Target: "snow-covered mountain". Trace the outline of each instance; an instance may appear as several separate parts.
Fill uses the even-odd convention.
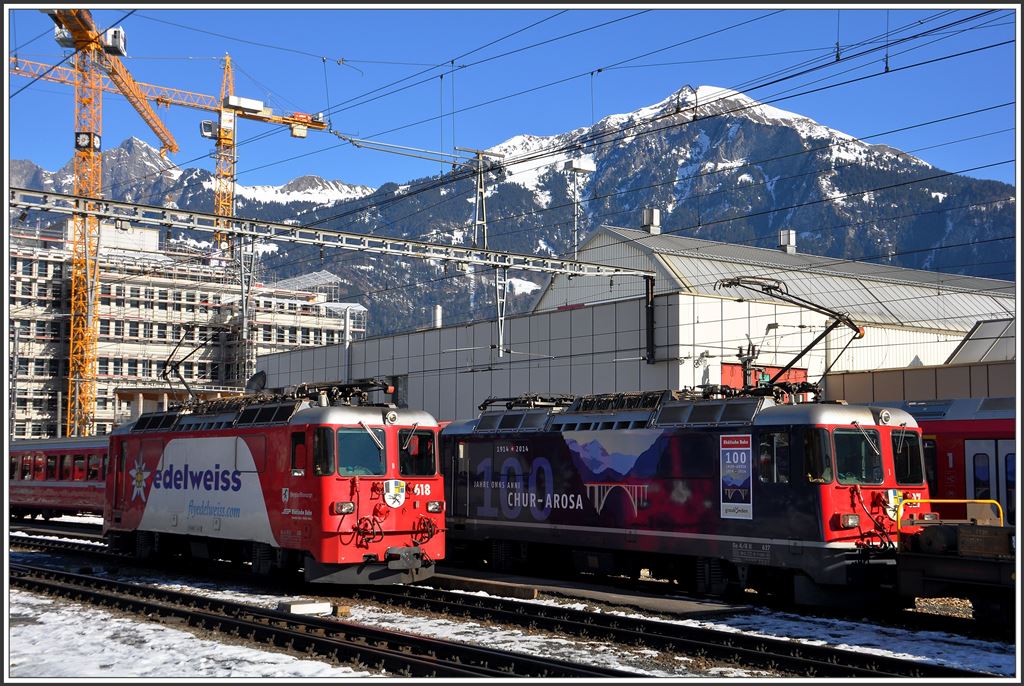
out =
[[[780,228],[796,229],[800,252],[856,259],[893,254],[889,264],[1012,279],[1012,264],[999,263],[990,256],[991,239],[1015,233],[1015,188],[1004,183],[948,174],[921,159],[884,145],[871,145],[801,115],[758,102],[738,92],[710,86],[686,87],[650,106],[628,113],[611,115],[590,126],[552,136],[518,135],[489,149],[504,154],[503,167],[487,176],[489,247],[536,254],[569,254],[572,249],[572,182],[563,167],[568,159],[589,158],[597,171],[579,178],[583,236],[603,223],[636,228],[643,207],[661,208],[663,232],[774,248]],[[237,186],[237,215],[460,244],[473,240],[475,180],[448,175],[385,184],[376,189],[306,175],[279,187]],[[352,296],[371,308],[371,332],[380,333],[428,324],[435,302],[461,319],[491,315],[488,272],[447,279],[444,265],[349,254],[328,257],[321,265],[318,250],[301,246],[283,246],[265,262],[281,278],[312,268],[336,271],[350,286]],[[177,169],[143,141],[131,139],[104,154],[104,177],[113,197],[200,210],[212,210],[213,175],[204,169]],[[11,185],[70,190],[70,166],[50,173],[27,161],[10,162]],[[529,296],[509,300],[509,312],[526,308]],[[934,247],[954,243],[961,247],[932,251]],[[516,276],[538,282],[543,278],[523,273]],[[363,298],[362,293],[385,293],[383,297]]]

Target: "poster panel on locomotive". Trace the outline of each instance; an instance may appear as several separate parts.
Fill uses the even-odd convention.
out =
[[[174,438],[166,444],[157,464],[148,466],[140,454],[129,470],[131,485],[130,506],[145,508],[139,528],[144,530],[240,539],[275,544],[256,462],[250,444],[240,436],[197,438]]]
[[[682,435],[678,431],[655,429],[609,431],[571,431],[467,443],[469,495],[468,510],[471,518],[568,525],[656,529],[698,527],[713,529],[719,520],[718,436],[697,432]]]
[[[752,492],[752,437],[749,433],[742,435],[721,435],[720,441],[721,507],[720,514],[723,519],[753,519]]]

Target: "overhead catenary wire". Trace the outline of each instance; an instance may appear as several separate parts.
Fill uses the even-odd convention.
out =
[[[255,168],[242,171],[244,172],[239,172],[239,175],[245,173],[268,167],[279,163],[290,161],[314,154],[337,148],[345,143],[340,144],[336,144],[327,148],[305,153],[287,158],[286,158],[275,163],[271,163]],[[281,131],[278,129],[272,129],[251,138],[245,141],[238,143],[238,146],[260,140],[271,135],[275,135]],[[650,123],[646,120],[645,122],[641,122],[625,127],[619,132],[610,132],[613,133],[618,133],[622,135],[629,135],[628,131],[629,131],[645,123]],[[947,24],[916,35],[926,35],[931,31],[943,30],[952,24]],[[934,15],[931,19],[938,16],[943,16],[950,13],[948,12],[942,12],[937,15]],[[458,175],[453,175],[451,179],[454,181],[459,179]],[[644,133],[648,134],[653,134],[658,132],[654,130],[652,130]],[[406,127],[415,125],[423,122],[415,122],[412,124],[406,125]],[[585,141],[583,143],[595,143],[596,139],[595,140]],[[195,158],[192,161],[205,158],[205,156]],[[966,20],[959,20],[953,23],[960,23]],[[732,112],[738,111],[745,108],[737,108],[737,110],[733,110]],[[806,62],[796,66],[806,66]],[[553,150],[552,153],[560,152],[560,150]],[[833,84],[833,86],[844,85],[842,84]],[[734,87],[741,87],[744,85],[741,84]],[[765,104],[763,103],[755,103],[751,106],[758,104]],[[922,20],[916,23],[921,23],[926,20]],[[799,94],[788,97],[797,97]],[[514,163],[507,160],[506,163]],[[777,69],[776,74],[780,73]],[[730,112],[720,114],[729,114]],[[374,134],[378,136],[383,134]],[[611,134],[605,134],[606,137]],[[726,29],[718,29],[720,31]],[[787,98],[779,98],[783,100]],[[630,60],[623,60],[628,62]],[[981,14],[987,14],[986,12]],[[849,59],[848,57],[843,59]],[[648,121],[654,121],[653,119]],[[681,125],[686,123],[683,122]],[[406,196],[413,194],[411,193]],[[658,117],[657,119],[662,117]]]

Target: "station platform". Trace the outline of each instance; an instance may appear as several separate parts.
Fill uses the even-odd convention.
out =
[[[707,599],[690,598],[680,594],[666,584],[666,595],[636,590],[627,590],[610,585],[577,580],[565,580],[554,583],[549,579],[453,568],[445,571],[440,571],[425,581],[425,585],[447,590],[481,591],[500,596],[528,600],[537,599],[542,594],[589,601],[616,606],[624,611],[631,609],[673,615],[684,618],[702,619],[742,612],[746,606]]]

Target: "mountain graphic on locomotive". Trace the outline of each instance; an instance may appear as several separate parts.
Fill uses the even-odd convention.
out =
[[[347,384],[304,384],[279,394],[261,392],[206,401],[193,401],[171,410],[143,414],[111,432],[105,451],[106,479],[102,508],[104,533],[114,547],[144,557],[164,554],[251,562],[255,574],[303,568],[307,582],[370,584],[410,582],[432,577],[445,552],[445,508],[442,478],[437,469],[438,422],[427,412],[367,402],[370,391],[394,392],[383,380],[373,379]],[[98,439],[78,439],[80,452]]]
[[[922,457],[921,432],[912,416],[898,409],[819,402],[785,404],[778,385],[741,392],[722,387],[697,390],[489,399],[476,419],[449,424],[442,431],[442,469],[446,481],[450,545],[499,567],[638,576],[646,568],[656,577],[676,580],[686,590],[717,594],[747,588],[776,593],[806,604],[848,604],[895,595],[896,515],[901,501],[910,520],[929,521],[934,517],[926,503],[916,502],[928,497]],[[812,390],[793,384],[789,392]]]

